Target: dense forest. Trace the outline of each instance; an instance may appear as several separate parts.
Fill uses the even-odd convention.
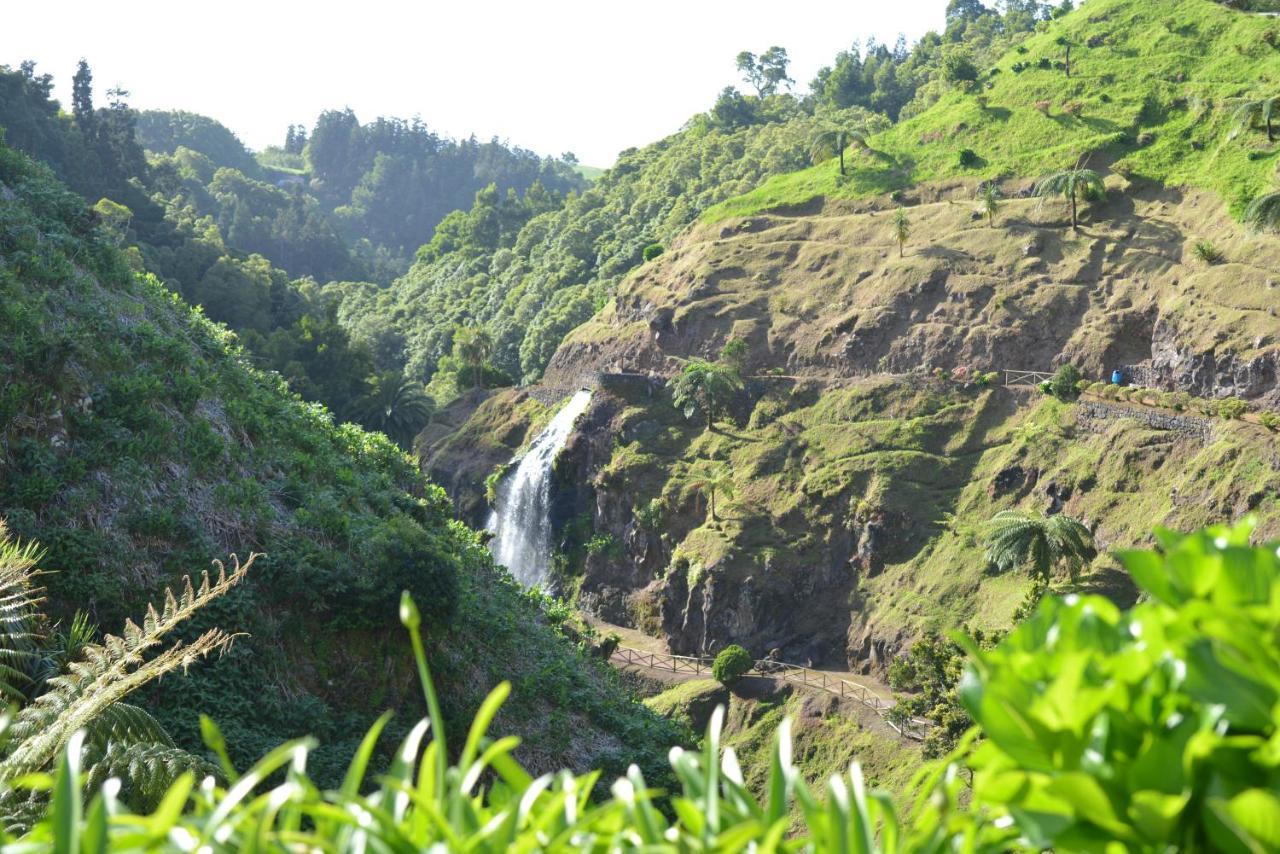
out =
[[[951,0],[937,5],[939,28],[914,42],[856,39],[804,82],[785,47],[763,40],[723,59],[738,79],[666,135],[625,150],[603,171],[497,139],[449,138],[424,121],[329,109],[256,152],[217,118],[180,110],[136,110],[124,88],[102,90],[82,58],[63,102],[34,62],[0,67],[0,699],[0,846],[24,851],[203,850],[1104,851],[1280,851],[1280,325],[1280,25],[1274,0]]]
[[[403,437],[413,435],[427,413],[425,398],[412,384],[378,370],[374,354],[340,328],[332,301],[321,298],[315,283],[333,280],[390,281],[450,211],[470,204],[476,193],[489,186],[545,206],[584,186],[573,166],[494,141],[445,140],[418,122],[382,118],[363,126],[350,111],[323,113],[310,133],[290,127],[285,146],[256,159],[227,128],[212,119],[185,112],[136,112],[127,105],[128,92],[111,89],[107,107],[95,107],[92,71],[83,61],[75,77],[73,110],[68,115],[51,96],[53,80],[30,64],[0,71],[0,120],[9,144],[46,162],[69,186],[87,199],[138,269],[151,270],[179,294],[237,332],[263,366],[277,371],[306,399],[320,402],[339,415]],[[389,395],[416,402],[410,421],[390,426],[382,402]]]

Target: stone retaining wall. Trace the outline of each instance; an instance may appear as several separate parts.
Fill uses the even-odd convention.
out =
[[[1107,428],[1109,422],[1126,418],[1131,418],[1154,429],[1176,432],[1199,440],[1207,444],[1214,440],[1214,422],[1208,418],[1094,401],[1081,401],[1076,405],[1080,425],[1101,432]]]

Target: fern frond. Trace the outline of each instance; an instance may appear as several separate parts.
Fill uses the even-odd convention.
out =
[[[104,751],[114,744],[156,744],[168,747],[176,747],[172,739],[157,720],[142,708],[128,703],[117,702],[103,710],[86,728],[86,745]]]
[[[0,702],[24,702],[33,683],[32,674],[38,664],[40,635],[35,628],[43,591],[33,581],[42,552],[36,543],[20,543],[12,538],[4,521],[0,519]]]
[[[175,780],[184,773],[191,772],[199,779],[210,776],[220,778],[221,774],[218,768],[203,758],[170,744],[141,742],[129,744],[113,743],[103,751],[88,753],[85,758],[85,783],[87,791],[92,792],[100,788],[105,781],[112,778],[119,778],[124,799],[134,810],[145,812],[153,811]]]
[[[180,596],[166,589],[162,611],[149,605],[141,627],[127,620],[121,636],[106,635],[100,644],[86,644],[82,660],[71,663],[66,673],[50,680],[48,691],[17,713],[11,732],[13,747],[0,768],[0,780],[48,767],[76,730],[89,727],[100,714],[138,688],[178,668],[185,668],[211,654],[226,649],[237,636],[216,628],[208,631],[190,643],[178,642],[148,661],[145,656],[163,641],[166,635],[210,602],[226,593],[243,578],[258,556],[254,554],[242,565],[237,558],[230,574],[219,561],[216,581],[205,571],[198,589],[186,577]]]

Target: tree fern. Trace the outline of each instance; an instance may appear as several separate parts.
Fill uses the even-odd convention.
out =
[[[1256,197],[1247,208],[1244,215],[1244,222],[1251,229],[1255,231],[1280,231],[1280,190]]]
[[[21,544],[11,537],[4,521],[0,519],[0,699],[7,703],[24,702],[33,683],[33,673],[39,664],[38,634],[35,629],[39,614],[37,609],[42,591],[33,582],[36,567],[41,555],[39,547],[34,543]]]
[[[123,799],[137,809],[151,809],[176,778],[189,771],[201,777],[219,773],[210,763],[179,748],[156,720],[142,708],[121,702],[128,694],[152,680],[227,647],[235,636],[220,629],[209,630],[190,642],[177,641],[154,655],[168,634],[210,602],[226,593],[244,577],[257,556],[235,563],[230,573],[218,562],[216,579],[204,572],[198,588],[186,577],[179,595],[166,588],[161,610],[149,605],[141,626],[127,620],[121,636],[108,635],[94,643],[96,629],[82,612],[48,645],[37,628],[44,619],[39,609],[41,591],[33,582],[41,554],[37,545],[16,543],[0,520],[0,698],[16,709],[0,720],[0,784],[11,783],[26,774],[51,771],[58,755],[78,742],[86,783],[95,788],[111,777],[120,779]],[[0,822],[10,831],[26,827],[39,819],[47,801],[45,793],[9,785],[0,796]],[[83,742],[72,738],[81,731]]]
[[[1007,510],[996,514],[990,521],[987,532],[987,562],[1003,573],[1027,566],[1035,576],[1047,579],[1055,565],[1065,565],[1073,580],[1093,551],[1091,534],[1084,525],[1072,517],[1060,514],[1043,516],[1019,510]]]
[[[1068,201],[1072,230],[1078,230],[1078,200],[1082,197],[1086,199],[1105,197],[1105,185],[1101,175],[1094,170],[1076,167],[1051,174],[1041,179],[1034,188],[1034,194],[1039,197],[1062,196]]]
[[[159,612],[149,604],[142,626],[127,620],[122,636],[106,635],[101,643],[86,645],[83,658],[70,664],[67,673],[49,680],[49,690],[18,712],[10,731],[13,746],[0,766],[0,779],[47,768],[76,731],[87,728],[113,704],[149,682],[180,667],[184,669],[199,660],[230,645],[235,636],[220,629],[210,629],[189,643],[179,641],[149,660],[145,656],[162,643],[166,635],[214,599],[223,595],[244,577],[257,555],[242,564],[237,559],[230,575],[219,562],[216,581],[204,572],[198,590],[187,576],[180,596],[166,588],[163,609]]]

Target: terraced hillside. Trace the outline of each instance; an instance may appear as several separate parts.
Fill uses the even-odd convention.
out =
[[[1067,229],[1062,201],[1024,198],[1030,182],[1006,182],[1006,199],[993,227],[974,209],[974,182],[932,183],[907,192],[912,233],[902,258],[892,237],[890,199],[828,203],[810,216],[765,214],[696,227],[672,250],[628,278],[608,307],[568,335],[548,367],[546,383],[559,384],[591,367],[672,373],[682,358],[714,355],[730,336],[747,340],[751,370],[826,377],[957,367],[1048,369],[1070,360],[1097,378],[1122,365],[1149,364],[1158,383],[1209,396],[1235,395],[1275,402],[1280,335],[1280,240],[1242,231],[1212,195],[1112,177],[1106,202],[1093,204],[1079,233]],[[1210,242],[1223,256],[1217,263],[1205,263],[1193,250],[1198,242]]]
[[[1270,186],[1279,148],[1260,129],[1232,127],[1237,98],[1273,90],[1280,79],[1280,22],[1200,0],[1094,0],[1060,19],[923,112],[870,139],[842,179],[836,161],[766,181],[759,189],[712,209],[665,252],[623,279],[602,311],[564,337],[535,396],[605,378],[561,460],[559,572],[563,590],[594,614],[664,636],[678,651],[700,651],[739,641],[753,650],[877,669],[921,633],[958,625],[1006,628],[1033,585],[1026,573],[996,574],[986,565],[983,531],[994,512],[1011,507],[1072,514],[1090,525],[1099,554],[1079,584],[1124,601],[1133,590],[1105,551],[1149,541],[1153,524],[1188,527],[1257,513],[1263,536],[1280,531],[1274,434],[1257,423],[1087,399],[1076,405],[974,382],[981,374],[1006,368],[1045,371],[1070,362],[1096,381],[1119,369],[1185,409],[1185,398],[1240,399],[1259,412],[1280,407],[1280,239],[1244,229],[1236,218],[1247,202]],[[425,444],[426,462],[468,512],[482,513],[483,491],[469,473],[494,472],[541,416],[525,391],[512,391],[453,413],[462,439]],[[678,413],[664,384],[691,358],[713,359],[732,338],[746,342],[745,389],[711,424]],[[1066,199],[1034,197],[1039,176],[1080,164],[1105,176],[1106,197],[1081,199],[1081,227],[1070,229]],[[976,208],[979,190],[993,180],[1001,192],[993,218]],[[892,223],[900,209],[911,226],[901,249]],[[710,490],[720,490],[720,514],[710,513]]]
[[[812,203],[815,199],[866,197],[931,181],[962,177],[1034,177],[1079,163],[1174,185],[1214,191],[1236,216],[1253,197],[1272,186],[1277,152],[1260,130],[1232,138],[1237,99],[1273,95],[1280,89],[1280,19],[1236,10],[1209,0],[1090,0],[1068,15],[1052,21],[968,85],[961,82],[933,106],[868,139],[869,150],[856,156],[846,176],[840,177],[836,161],[764,181],[758,189],[708,210],[705,221]]]

